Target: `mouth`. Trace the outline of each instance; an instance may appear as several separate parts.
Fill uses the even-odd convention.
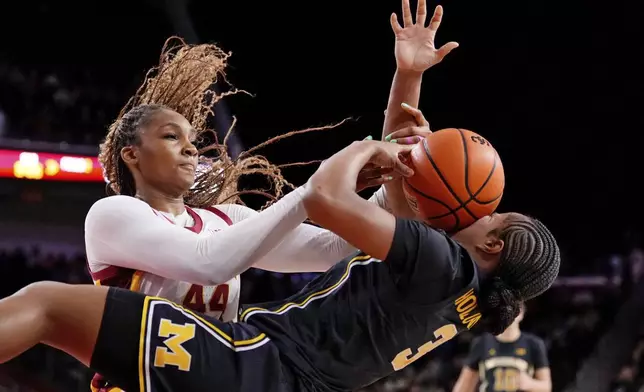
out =
[[[190,163],[182,163],[184,164],[179,164],[178,166],[183,169],[188,170],[195,173],[196,167],[194,164]]]

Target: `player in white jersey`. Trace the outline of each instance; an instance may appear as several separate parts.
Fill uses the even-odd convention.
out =
[[[149,79],[112,125],[101,148],[99,157],[114,195],[97,201],[86,216],[85,237],[88,266],[95,284],[121,287],[170,300],[223,321],[235,321],[239,305],[241,273],[251,267],[280,272],[323,272],[356,249],[330,231],[302,223],[308,218],[302,203],[302,190],[298,188],[261,213],[239,204],[221,204],[229,200],[234,201],[239,175],[259,172],[270,176],[278,192],[285,181],[277,168],[261,157],[248,156],[244,159],[231,160],[222,145],[209,146],[221,152],[218,160],[210,163],[206,170],[197,173],[197,168],[205,163],[195,145],[202,132],[209,110],[203,103],[215,78],[225,65],[217,48],[211,44],[180,48],[173,56],[163,56],[158,75]],[[360,181],[362,187],[378,185],[392,178],[391,171],[376,170],[364,171]],[[98,375],[92,382],[93,390],[114,390]],[[384,205],[384,196],[379,192],[374,199]],[[173,72],[169,79],[163,72]]]
[[[267,270],[285,272],[310,271],[325,271],[338,260],[353,252],[354,248],[328,231],[310,225],[300,224],[306,219],[299,188],[261,213],[240,205],[222,205],[205,209],[186,207],[177,217],[168,212],[157,210],[139,199],[127,196],[112,196],[101,200],[94,205],[88,214],[86,222],[86,244],[89,269],[96,284],[121,287],[172,300],[194,310],[227,321],[235,320],[239,303],[240,285],[239,274],[252,266]],[[171,119],[180,123],[181,116],[167,109],[141,109],[156,110],[151,125]]]

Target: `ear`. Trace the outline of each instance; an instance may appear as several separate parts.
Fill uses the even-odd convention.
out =
[[[136,165],[138,162],[138,151],[135,146],[126,146],[121,149],[120,153],[121,157],[126,164],[129,165]]]
[[[478,250],[489,255],[499,255],[504,247],[504,241],[495,236],[488,236],[483,244],[476,245]]]

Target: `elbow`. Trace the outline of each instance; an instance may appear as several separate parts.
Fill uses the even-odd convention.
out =
[[[218,260],[219,262],[215,264],[209,260],[205,260],[201,263],[196,263],[193,259],[192,264],[193,266],[188,273],[184,280],[196,285],[207,286],[215,286],[226,283],[243,271],[238,272],[235,268],[227,268],[235,265],[234,261],[230,260]]]

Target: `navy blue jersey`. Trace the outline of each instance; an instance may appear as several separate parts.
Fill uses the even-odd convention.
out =
[[[520,372],[525,372],[533,378],[536,370],[548,367],[547,351],[543,342],[539,337],[528,333],[522,333],[516,341],[508,342],[502,342],[490,334],[484,334],[474,339],[470,351],[467,361],[467,366],[480,373],[480,392],[517,392]]]
[[[460,333],[477,325],[481,317],[478,301],[478,276],[474,262],[466,251],[442,232],[437,231],[418,221],[397,219],[395,235],[388,256],[382,261],[360,253],[341,262],[309,283],[302,291],[284,301],[248,306],[242,309],[240,321],[250,324],[265,333],[279,350],[282,362],[293,369],[296,375],[315,391],[348,391],[360,388],[403,368]]]

